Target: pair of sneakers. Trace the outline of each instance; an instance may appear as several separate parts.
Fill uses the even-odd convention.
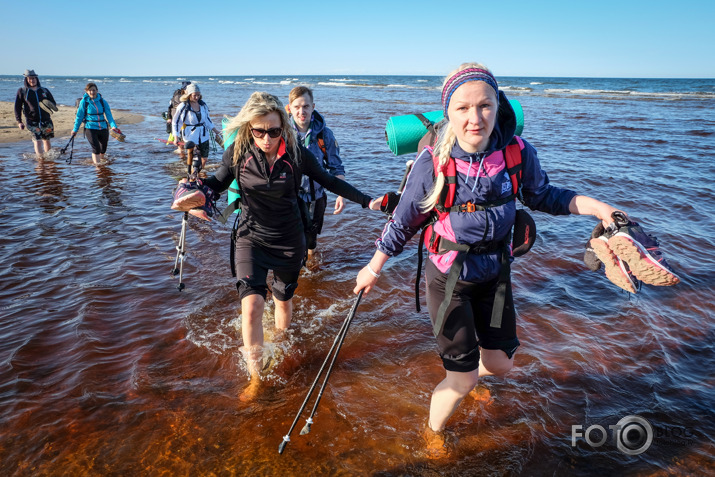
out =
[[[190,181],[182,178],[174,192],[174,201],[171,207],[172,209],[187,212],[192,215],[207,221],[209,221],[217,210],[215,203],[217,195],[213,190],[203,184],[200,179]]]
[[[595,227],[587,244],[584,256],[584,262],[588,268],[597,271],[603,263],[607,278],[616,285],[631,293],[636,293],[643,283],[656,286],[671,286],[677,284],[680,280],[666,261],[660,248],[657,239],[651,235],[646,234],[638,223],[630,221],[623,212],[617,211],[612,214],[614,221],[607,229],[600,223]]]

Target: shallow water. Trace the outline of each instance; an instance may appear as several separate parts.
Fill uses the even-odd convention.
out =
[[[3,475],[592,475],[702,475],[714,472],[713,313],[713,164],[710,160],[715,142],[715,81],[673,80],[514,79],[508,94],[522,103],[526,119],[524,137],[536,146],[553,183],[607,200],[625,209],[658,239],[683,282],[672,288],[646,287],[631,297],[582,264],[583,244],[596,222],[586,217],[555,217],[533,213],[540,232],[533,252],[514,263],[513,274],[521,343],[514,371],[505,378],[483,378],[478,399],[467,397],[450,422],[448,462],[424,459],[421,438],[432,390],[443,375],[426,312],[414,312],[415,245],[388,263],[377,289],[362,299],[308,435],[300,436],[302,417],[283,455],[276,452],[355,298],[351,293],[356,273],[371,256],[384,219],[351,203],[341,216],[328,215],[320,243],[319,266],[301,275],[293,324],[287,336],[268,335],[271,360],[265,389],[248,405],[236,399],[248,382],[242,359],[238,299],[228,266],[229,227],[189,220],[183,292],[171,275],[182,215],[169,209],[171,190],[183,170],[170,149],[152,138],[165,136],[159,115],[176,81],[109,78],[99,87],[111,105],[151,115],[144,123],[122,127],[127,143],[110,142],[108,164],[93,167],[86,142],[78,140],[72,165],[60,157],[35,160],[29,143],[0,145],[0,163],[5,173],[0,214],[5,228],[0,240],[0,441],[0,470]],[[350,183],[373,195],[397,188],[408,156],[393,157],[384,142],[384,122],[393,115],[438,109],[438,80],[431,78],[359,78],[351,81],[314,78],[203,78],[202,90],[216,120],[223,114],[234,114],[253,89],[266,89],[283,97],[301,80],[315,86],[317,103],[339,140]],[[639,456],[618,451],[611,433],[600,448],[578,438],[572,447],[572,426],[613,425],[630,414],[644,417],[653,428],[653,445]],[[86,79],[56,78],[42,83],[65,105]],[[17,84],[0,81],[0,90],[9,98]],[[273,309],[269,305],[264,321],[270,329]],[[63,146],[68,138],[55,138],[54,146]]]

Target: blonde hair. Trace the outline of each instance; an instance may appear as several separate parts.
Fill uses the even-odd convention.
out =
[[[182,102],[186,102],[190,100],[190,96],[194,93],[186,93],[180,96],[180,101]],[[199,93],[199,100],[203,99],[202,98],[202,96],[200,92]]]
[[[435,181],[432,188],[425,198],[421,201],[419,205],[422,212],[428,212],[436,206],[442,191],[445,184],[445,177],[442,171],[444,167],[449,161],[452,149],[456,141],[456,135],[450,121],[446,120],[441,126],[438,132],[436,142],[433,151],[433,156],[438,157],[438,163],[439,169],[436,173]],[[479,63],[472,62],[462,64],[447,75],[443,82],[443,89],[451,77],[461,71],[468,68],[476,68],[491,72],[487,67]]]
[[[295,162],[299,164],[298,145],[294,129],[290,125],[288,116],[282,103],[277,97],[265,92],[254,92],[244,105],[238,115],[232,118],[227,118],[228,122],[224,131],[224,137],[230,137],[235,131],[233,165],[237,165],[241,157],[249,151],[253,142],[250,123],[258,118],[274,112],[278,114],[281,120],[282,136],[286,144],[286,148],[293,157]]]

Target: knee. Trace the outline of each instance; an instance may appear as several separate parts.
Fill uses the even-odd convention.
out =
[[[262,321],[262,317],[264,309],[264,301],[261,295],[250,295],[242,300],[241,305],[243,317],[243,321],[247,320],[252,324],[260,324]]]
[[[466,373],[453,373],[453,379],[450,379],[450,387],[455,391],[461,395],[465,396],[477,385],[478,379],[478,372],[468,372]]]
[[[506,375],[513,367],[513,358],[508,358],[505,353],[501,352],[500,355],[488,356],[490,357],[482,356],[482,365],[491,375]]]

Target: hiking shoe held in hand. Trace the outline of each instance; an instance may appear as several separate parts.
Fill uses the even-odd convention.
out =
[[[593,248],[591,244],[591,239],[597,238],[605,234],[605,229],[600,221],[593,230],[590,237],[586,243],[585,248],[583,260],[585,264],[590,270],[594,271],[598,271],[602,265],[602,261],[598,257]]]
[[[201,206],[190,209],[189,214],[207,221],[210,221],[214,215],[222,215],[216,206],[216,201],[219,197],[219,194],[215,193],[212,189],[207,186],[202,184],[201,181],[197,181],[199,190],[201,190],[205,198],[205,203]]]
[[[677,284],[680,280],[665,260],[657,240],[654,236],[646,234],[639,224],[631,221],[622,212],[614,212],[613,215],[617,228],[616,232],[608,240],[608,246],[621,260],[626,262],[635,276],[644,283],[657,286],[671,286]]]
[[[197,182],[189,182],[182,178],[174,192],[174,201],[171,207],[172,209],[187,212],[194,208],[204,206],[206,203],[206,197],[204,193]]]
[[[124,142],[126,137],[118,128],[110,128],[109,131],[110,135],[115,139],[121,142]]]
[[[603,234],[589,240],[587,250],[584,256],[584,262],[586,262],[590,246],[593,256],[589,258],[593,264],[599,261],[598,265],[603,264],[606,276],[611,282],[630,293],[635,293],[641,288],[641,282],[634,276],[626,262],[619,258],[609,246],[609,234],[606,230]],[[594,230],[595,234],[599,227],[603,230],[603,226],[600,224]],[[599,269],[589,267],[594,271]]]

